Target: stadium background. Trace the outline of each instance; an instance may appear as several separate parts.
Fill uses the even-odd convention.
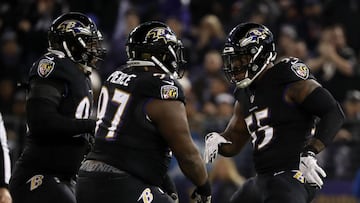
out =
[[[246,21],[251,21],[264,24],[272,30],[276,38],[278,59],[288,56],[295,56],[305,61],[322,84],[329,89],[341,103],[347,115],[347,120],[331,146],[319,155],[319,163],[326,169],[328,176],[325,180],[325,184],[314,203],[350,203],[359,201],[360,195],[360,40],[360,0],[242,0],[132,0],[103,1],[95,0],[0,0],[0,110],[3,114],[13,163],[21,152],[25,137],[25,91],[19,84],[25,81],[27,73],[33,61],[47,50],[47,29],[55,17],[66,11],[78,11],[89,15],[103,32],[108,53],[100,68],[92,76],[94,89],[98,90],[101,83],[109,73],[126,61],[125,46],[126,38],[129,31],[141,22],[152,20],[159,20],[167,23],[183,41],[186,51],[186,56],[188,63],[186,76],[181,81],[187,96],[187,110],[192,136],[201,151],[203,147],[203,137],[207,132],[223,130],[231,114],[234,101],[232,95],[233,87],[229,85],[221,71],[222,63],[220,53],[226,35],[234,25]],[[221,158],[213,165],[208,166],[213,183],[214,203],[226,203],[224,198],[229,196],[248,178],[254,175],[251,156],[251,146],[248,145],[239,155],[231,159]],[[174,160],[169,171],[178,188],[181,202],[189,202],[188,195],[192,188],[191,183],[185,179]]]

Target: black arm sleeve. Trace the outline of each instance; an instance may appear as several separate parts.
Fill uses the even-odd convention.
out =
[[[86,133],[92,133],[95,128],[95,121],[91,119],[74,119],[66,117],[60,114],[57,110],[58,105],[61,99],[61,91],[60,86],[53,83],[36,82],[33,84],[31,84],[31,88],[27,102],[26,108],[27,112],[27,116],[28,126],[31,133],[41,136],[45,136],[51,134],[58,134],[72,136],[79,134]]]
[[[320,140],[326,146],[331,143],[334,137],[342,125],[345,117],[343,112],[339,104],[327,90],[321,87],[317,87],[313,92],[308,95],[304,101],[300,106],[310,113],[320,118],[320,120],[316,127],[316,129],[314,137]]]

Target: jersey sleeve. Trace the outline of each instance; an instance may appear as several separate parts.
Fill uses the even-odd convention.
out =
[[[45,55],[40,58],[37,62],[35,62],[30,70],[29,75],[29,80],[36,79],[45,80],[49,80],[68,81],[74,78],[78,74],[79,68],[75,67],[76,66],[70,59],[66,58],[60,58],[53,54],[49,55]]]
[[[61,95],[68,93],[68,87],[73,81],[77,81],[79,73],[81,74],[80,70],[70,59],[66,58],[60,58],[54,54],[42,56],[38,61],[34,63],[29,73],[28,83],[30,84],[30,96],[32,97],[37,96],[44,97],[47,99],[56,95],[57,100],[59,100]],[[44,86],[45,83],[48,87],[52,87],[54,91],[45,92],[41,86]],[[35,89],[31,87],[36,83],[39,88]],[[50,97],[46,96],[50,95]],[[50,101],[54,101],[53,99]]]
[[[10,162],[9,149],[7,143],[7,138],[3,120],[1,114],[0,115],[0,142],[1,146],[0,151],[0,187],[5,187],[8,185],[11,173],[11,167]]]
[[[184,103],[185,103],[185,98],[183,90],[181,86],[177,80],[173,79],[168,76],[162,77],[155,74],[147,74],[144,78],[143,82],[139,85],[138,84],[137,90],[140,94],[146,97],[150,97],[159,99],[164,100],[178,100]]]
[[[279,71],[278,75],[280,84],[281,83],[288,83],[295,82],[301,80],[315,79],[308,66],[302,61],[296,58],[285,58],[279,62]]]

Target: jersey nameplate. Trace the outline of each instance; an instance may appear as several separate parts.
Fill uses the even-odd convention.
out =
[[[108,78],[107,81],[112,82],[110,83],[115,83],[121,85],[126,86],[130,85],[128,83],[132,80],[130,79],[137,77],[137,76],[133,74],[129,75],[125,73],[124,73],[121,71],[117,71],[113,72]]]
[[[162,100],[163,99],[177,99],[178,97],[178,88],[176,86],[168,85],[164,85],[160,87],[162,88],[161,89],[160,91]]]
[[[303,63],[296,63],[291,66],[291,69],[296,75],[302,79],[306,80],[309,76],[309,68]]]
[[[39,76],[43,77],[44,78],[48,77],[52,71],[53,71],[55,66],[55,62],[51,60],[47,59],[41,59],[38,65],[38,72]]]

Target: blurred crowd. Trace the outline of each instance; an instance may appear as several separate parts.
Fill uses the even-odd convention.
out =
[[[341,104],[347,117],[345,124],[336,137],[334,144],[319,155],[319,162],[326,170],[330,179],[354,180],[357,172],[360,168],[360,28],[360,2],[356,0],[230,0],[223,1],[219,0],[126,0],[108,1],[86,0],[0,0],[0,111],[3,115],[7,130],[12,159],[14,162],[21,152],[26,133],[25,116],[26,83],[27,73],[33,61],[48,49],[47,30],[54,18],[67,11],[77,11],[85,13],[94,20],[104,35],[107,55],[100,67],[92,76],[94,91],[99,90],[102,81],[116,68],[125,63],[126,59],[125,44],[128,33],[141,22],[152,20],[159,20],[168,24],[184,42],[185,56],[188,62],[186,75],[180,81],[186,93],[187,99],[187,112],[193,137],[200,150],[203,146],[203,136],[212,131],[222,131],[232,114],[234,99],[232,95],[233,87],[226,80],[221,70],[222,65],[221,50],[227,34],[233,26],[241,22],[250,21],[264,24],[272,30],[276,38],[278,60],[290,56],[295,56],[306,62],[320,83],[329,90]],[[251,157],[251,146],[249,145],[234,159],[221,158],[212,168],[211,178],[216,186],[214,199],[221,199],[222,195],[231,194],[247,178],[254,175]],[[179,186],[186,186],[187,182],[183,180],[174,162],[171,173]],[[187,187],[181,187],[181,192],[188,193]]]

